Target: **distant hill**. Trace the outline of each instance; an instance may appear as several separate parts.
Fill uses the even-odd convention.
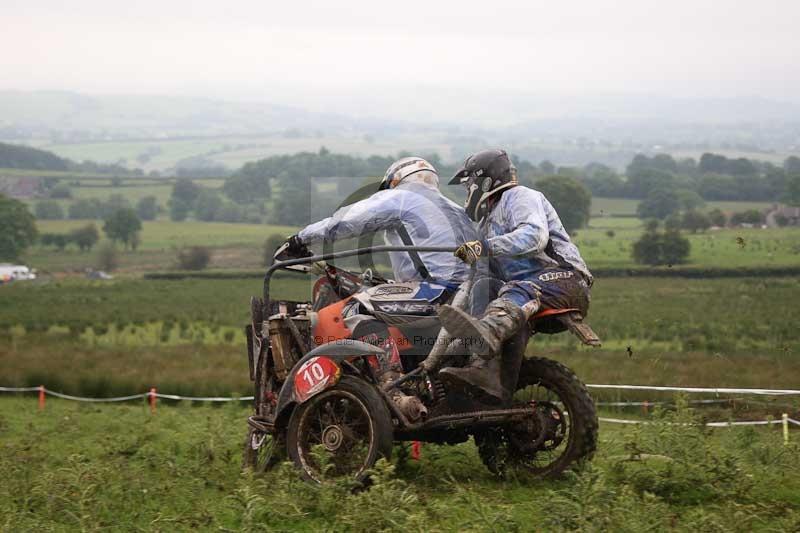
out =
[[[138,169],[132,170],[116,164],[102,164],[89,161],[78,163],[66,158],[62,158],[48,151],[21,145],[0,143],[0,168],[7,168],[29,170],[86,172],[106,174],[113,174],[123,176],[138,176],[144,173]]]
[[[70,169],[71,161],[57,156],[51,152],[46,151],[24,146],[10,144],[0,143],[0,168],[6,168],[40,170],[65,171]]]
[[[182,137],[267,134],[297,130],[313,131],[318,130],[341,134],[353,130],[366,131],[373,129],[384,131],[392,125],[387,121],[357,120],[333,114],[311,112],[287,106],[274,105],[262,102],[232,102],[203,98],[137,95],[93,95],[56,91],[0,91],[0,139],[48,138],[60,142],[104,141],[112,139],[159,139]]]

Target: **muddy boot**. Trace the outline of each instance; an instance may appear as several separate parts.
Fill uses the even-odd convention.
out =
[[[508,300],[499,299],[490,303],[482,319],[477,319],[460,309],[447,305],[440,306],[439,315],[440,321],[450,335],[464,339],[470,352],[487,360],[499,353],[503,342],[510,337],[523,326],[527,319],[535,310],[526,311]]]
[[[465,367],[448,367],[441,370],[436,376],[450,389],[465,392],[486,403],[493,404],[504,403],[511,394],[502,386],[500,369],[501,365],[500,358],[494,358],[488,361],[474,355]]]

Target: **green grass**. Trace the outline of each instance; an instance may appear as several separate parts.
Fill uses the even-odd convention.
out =
[[[125,273],[136,273],[167,270],[175,267],[177,250],[184,246],[206,246],[212,248],[210,268],[241,269],[262,269],[263,253],[263,244],[267,237],[274,234],[288,236],[296,232],[294,227],[251,224],[238,224],[191,221],[177,223],[167,220],[143,221],[140,248],[136,251],[120,251],[120,272]],[[71,246],[62,252],[40,246],[35,246],[28,250],[24,259],[29,266],[48,272],[82,272],[85,268],[95,266],[95,252],[81,252]],[[66,233],[92,222],[102,231],[102,221],[78,220],[37,221],[37,227],[40,233]]]
[[[240,471],[240,458],[247,408],[233,404],[217,407],[160,406],[152,416],[144,402],[126,405],[88,405],[48,399],[44,412],[37,412],[35,397],[0,399],[0,477],[0,529],[10,531],[141,531],[522,531],[796,531],[800,526],[800,467],[796,431],[792,431],[792,445],[783,447],[779,431],[745,428],[705,431],[697,427],[672,425],[698,420],[687,410],[656,415],[653,424],[632,428],[601,424],[599,448],[590,468],[554,481],[535,480],[522,475],[499,481],[482,466],[472,442],[451,446],[424,445],[420,462],[401,460],[396,446],[396,465],[379,465],[371,489],[354,493],[343,483],[315,486],[302,482],[289,464],[260,475]]]
[[[692,267],[713,267],[718,268],[795,266],[800,264],[800,227],[759,229],[730,228],[695,234],[686,234],[691,244],[691,251],[686,265]],[[590,268],[627,268],[636,266],[631,257],[633,243],[642,235],[643,227],[638,219],[599,218],[591,220],[590,228],[579,230],[574,240]],[[609,236],[609,231],[613,231],[613,236]]]
[[[127,394],[154,385],[205,394],[249,390],[241,329],[249,320],[249,298],[262,292],[259,279],[155,281],[125,279],[108,282],[61,281],[42,284],[22,283],[0,288],[0,374],[8,385],[44,384],[77,394],[100,388],[108,393]],[[528,351],[563,361],[588,382],[692,386],[796,388],[800,367],[800,339],[793,310],[800,292],[800,280],[787,278],[702,280],[662,278],[610,278],[596,281],[588,321],[605,343],[601,350],[580,347],[572,335],[536,336]],[[272,287],[275,298],[307,299],[310,285],[297,278],[277,280]],[[615,398],[617,393],[607,393],[604,397]],[[194,378],[185,376],[189,367]]]
[[[594,197],[592,199],[591,212],[593,217],[608,216],[635,216],[637,207],[640,202],[638,199]],[[752,209],[762,210],[771,206],[772,202],[751,202],[729,201],[708,201],[703,208],[709,210],[717,208],[725,212],[737,212]]]

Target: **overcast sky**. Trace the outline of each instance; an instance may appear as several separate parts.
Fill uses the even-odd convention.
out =
[[[255,98],[299,105],[330,95],[329,101],[371,91],[413,93],[429,86],[489,94],[498,87],[549,94],[650,93],[694,97],[760,96],[796,100],[800,90],[800,0],[734,0],[510,1],[334,1],[138,0],[0,0],[0,89],[54,89],[101,93],[191,94],[232,99]]]

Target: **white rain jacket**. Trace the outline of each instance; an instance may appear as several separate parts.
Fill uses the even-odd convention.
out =
[[[387,245],[405,246],[399,232],[403,227],[415,246],[437,246],[456,247],[465,242],[477,239],[477,232],[463,209],[440,193],[434,179],[423,179],[418,173],[405,179],[395,188],[380,191],[363,200],[341,208],[330,217],[308,226],[299,232],[300,239],[306,244],[351,238],[382,230]],[[430,275],[429,281],[435,281],[455,287],[465,280],[468,274],[468,266],[448,252],[427,252],[418,254]],[[389,254],[396,281],[421,281],[422,277],[407,252],[393,252]]]
[[[480,225],[480,232],[490,251],[494,270],[505,281],[530,279],[542,269],[554,267],[571,268],[585,276],[588,283],[592,284],[593,278],[581,256],[578,249],[571,241],[555,209],[541,192],[519,185],[503,192],[497,203]]]

